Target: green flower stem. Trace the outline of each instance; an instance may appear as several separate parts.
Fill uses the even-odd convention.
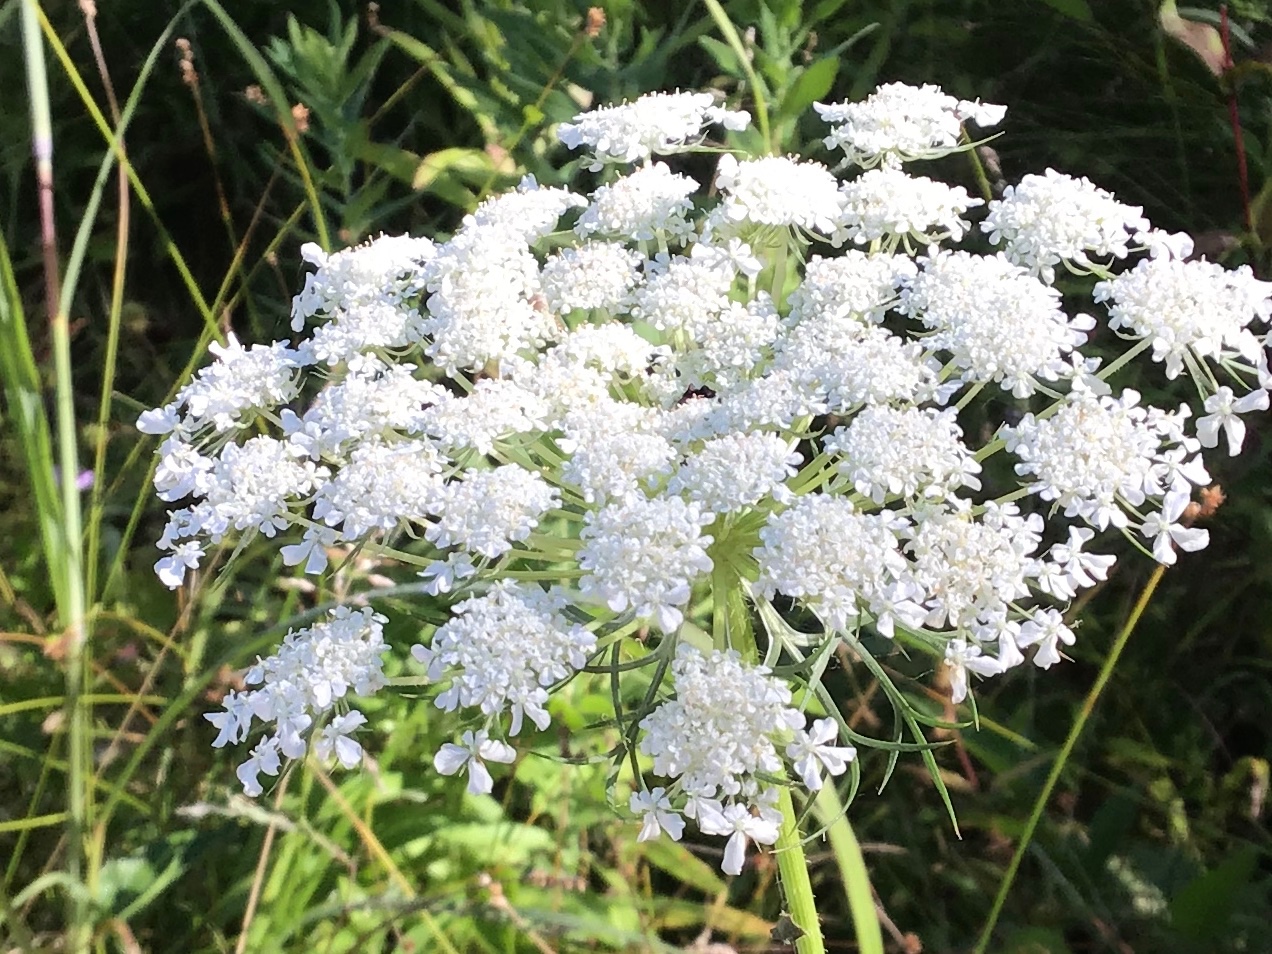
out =
[[[795,943],[796,954],[824,954],[825,949],[795,811],[789,788],[781,786],[778,806],[783,816],[775,851],[783,895],[791,920],[802,933]]]
[[[990,914],[972,954],[985,954],[1009,892],[1046,806],[1082,732],[1103,690],[1107,684],[1126,644],[1153,595],[1164,574],[1166,567],[1159,564],[1146,584],[1122,629],[1118,634],[1098,675],[1083,703],[1032,810],[994,901]]]

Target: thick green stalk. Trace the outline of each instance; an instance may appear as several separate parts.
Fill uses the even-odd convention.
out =
[[[797,954],[824,954],[825,948],[800,833],[798,829],[797,818],[789,788],[781,787],[778,805],[783,817],[775,850],[782,890],[789,916],[801,933],[795,944]]]
[[[89,673],[85,648],[88,626],[84,588],[78,454],[70,355],[69,325],[66,304],[59,295],[57,250],[53,211],[53,149],[51,119],[39,10],[36,0],[23,0],[21,21],[39,197],[46,294],[55,371],[55,412],[62,523],[60,545],[62,585],[56,588],[63,596],[57,609],[65,647],[66,679],[66,710],[69,739],[68,805],[69,817],[67,872],[72,882],[82,882],[91,797],[91,712],[84,693]],[[67,949],[73,952],[89,951],[93,931],[87,893],[73,889],[68,896]]]
[[[994,901],[990,914],[972,954],[985,954],[1007,897],[1051,795],[1102,692],[1108,682],[1124,648],[1164,574],[1165,565],[1158,565],[1142,591],[1134,607],[1114,642],[1096,680],[1087,695],[1032,810]]]

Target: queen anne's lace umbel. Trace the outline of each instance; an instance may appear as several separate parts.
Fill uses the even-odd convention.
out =
[[[386,236],[330,255],[309,244],[301,252],[313,269],[292,304],[293,342],[213,345],[213,362],[137,426],[163,438],[154,487],[172,509],[160,539],[159,579],[177,588],[253,537],[271,540],[287,566],[334,577],[343,595],[369,565],[377,586],[409,581],[449,614],[421,627],[408,684],[429,684],[437,708],[466,720],[432,762],[482,796],[519,753],[508,740],[551,725],[553,692],[575,679],[600,678],[630,701],[614,718],[639,774],[621,775],[644,838],[682,836],[687,823],[727,839],[723,869],[740,872],[747,847],[777,840],[779,785],[815,790],[857,767],[854,747],[822,675],[833,648],[865,654],[862,634],[881,636],[938,660],[956,704],[981,680],[1026,663],[1054,667],[1075,639],[1068,603],[1112,572],[1104,536],[1121,534],[1165,564],[1208,541],[1191,520],[1193,491],[1209,480],[1202,449],[1241,450],[1251,415],[1267,409],[1269,284],[1188,255],[1187,237],[1165,235],[1094,184],[1048,170],[987,203],[902,167],[948,153],[1002,119],[1002,108],[892,83],[862,102],[817,106],[848,179],[815,158],[723,156],[703,185],[652,157],[692,149],[747,122],[705,93],[658,94],[583,114],[559,131],[602,181],[587,195],[526,181],[479,206],[448,241]],[[238,773],[249,795],[304,752],[349,767],[360,762],[362,716],[348,700],[383,688],[386,619],[353,601],[289,636],[211,716],[218,746],[245,742],[257,722],[266,727]],[[1128,352],[1105,365],[1114,372],[1142,350],[1147,373],[1192,376],[1198,407],[1154,408],[1100,367],[1099,341]],[[1088,274],[1105,321],[1065,310],[1054,276]],[[1000,451],[1015,467],[989,467]]]

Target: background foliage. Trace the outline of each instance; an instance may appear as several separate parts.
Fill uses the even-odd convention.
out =
[[[1272,16],[1262,0],[1230,4],[1234,70],[1223,69],[1218,7],[1086,0],[741,0],[726,5],[736,44],[709,4],[612,0],[601,24],[574,0],[308,4],[293,14],[274,4],[120,0],[89,15],[66,1],[43,4],[55,157],[55,210],[64,264],[79,233],[85,263],[67,302],[79,455],[96,474],[86,491],[92,782],[85,877],[99,951],[525,951],[705,949],[710,940],[749,950],[781,949],[776,866],[763,858],[732,882],[719,877],[715,846],[641,845],[606,803],[600,719],[608,690],[580,684],[558,720],[566,729],[537,743],[493,797],[469,798],[421,758],[450,733],[421,700],[386,693],[368,707],[379,740],[370,771],[333,777],[307,764],[256,803],[237,796],[230,761],[212,750],[203,718],[249,660],[335,594],[292,579],[261,553],[214,564],[196,591],[172,596],[150,571],[162,515],[146,491],[152,448],[131,423],[201,362],[208,343],[231,329],[246,341],[283,337],[303,240],[338,247],[387,230],[444,235],[485,195],[528,175],[559,183],[572,169],[553,127],[585,107],[659,88],[716,88],[745,103],[762,91],[777,148],[819,156],[812,101],[862,97],[881,81],[929,82],[1009,107],[1005,136],[984,155],[995,186],[1049,166],[1091,178],[1169,229],[1190,231],[1209,255],[1267,270],[1272,211],[1263,187],[1272,180]],[[1062,777],[1012,890],[992,951],[1268,951],[1270,839],[1265,826],[1272,703],[1272,472],[1264,427],[1253,449],[1220,475],[1228,501],[1211,522],[1212,548],[1182,560],[1153,600]],[[12,262],[5,334],[25,315],[33,382],[6,365],[0,476],[0,950],[59,950],[65,941],[67,832],[70,720],[66,719],[66,656],[33,488],[53,476],[16,425],[26,397],[55,384],[55,344],[43,322],[39,227],[18,18],[20,0],[0,3],[0,228]],[[1052,759],[1150,568],[1131,557],[1090,602],[1071,665],[1036,682],[1023,671],[981,695],[981,731],[958,734],[937,754],[959,818],[956,833],[922,766],[902,766],[881,793],[885,762],[871,762],[850,816],[864,848],[890,950],[969,951]],[[814,880],[832,949],[856,949],[836,861],[815,842]],[[840,675],[842,706],[862,731],[881,731],[887,710],[866,675],[848,666]],[[96,36],[119,110],[131,112],[124,141],[133,187],[122,200],[103,162],[119,119],[92,51]],[[385,593],[395,646],[408,646],[429,606],[411,593]],[[1245,228],[1229,96],[1237,101],[1250,180],[1252,228]],[[913,699],[939,713],[948,702],[913,683]],[[942,171],[973,186],[972,169],[956,163]]]

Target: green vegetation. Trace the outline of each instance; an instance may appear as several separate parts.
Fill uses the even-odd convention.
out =
[[[425,757],[452,736],[435,708],[408,693],[384,693],[365,707],[379,728],[370,770],[330,776],[318,764],[299,765],[259,801],[239,796],[229,755],[214,750],[204,714],[289,627],[311,618],[340,594],[313,587],[261,547],[209,560],[195,587],[173,596],[151,570],[164,517],[148,486],[154,442],[133,426],[139,411],[162,404],[231,329],[245,342],[283,338],[307,240],[334,249],[372,234],[445,234],[486,195],[531,175],[561,182],[572,159],[553,134],[582,108],[656,89],[714,88],[753,108],[771,149],[817,153],[812,102],[865,96],[879,82],[934,83],[1008,108],[1008,136],[981,155],[991,187],[1048,166],[1091,178],[1161,226],[1191,232],[1207,255],[1272,274],[1272,12],[1264,0],[1230,4],[1233,68],[1224,70],[1218,6],[1180,8],[1153,0],[742,0],[603,4],[603,22],[572,0],[415,0],[382,8],[332,0],[291,16],[272,4],[116,2],[92,12],[71,4],[0,1],[0,950],[155,952],[680,950],[719,941],[741,950],[779,949],[786,932],[777,861],[769,855],[727,880],[718,871],[718,847],[636,841],[637,827],[607,804],[607,728],[597,728],[609,691],[578,686],[556,718],[565,730],[539,739],[495,796],[469,797]],[[829,950],[972,951],[1023,834],[1030,833],[991,941],[984,951],[1272,951],[1272,840],[1264,823],[1272,757],[1272,455],[1266,425],[1248,439],[1254,444],[1219,475],[1227,501],[1208,521],[1212,547],[1167,572],[1145,608],[1137,603],[1155,583],[1153,567],[1128,558],[1094,595],[1063,673],[1037,681],[1021,670],[978,696],[979,732],[930,731],[959,827],[919,759],[866,758],[850,824],[805,845]],[[839,702],[850,725],[886,733],[890,711],[863,667],[841,671]],[[910,678],[918,665],[897,655],[879,657],[911,701],[938,719],[951,707]],[[31,145],[46,127],[54,146],[48,192],[40,190]],[[384,606],[409,610],[416,620],[438,614],[417,592],[383,591]],[[1250,191],[1247,229],[1229,101],[1237,103]],[[827,792],[805,827],[829,826],[844,811]],[[415,640],[404,610],[385,636],[403,649]],[[1033,812],[1063,745],[1065,755],[1034,829]],[[45,246],[41,202],[52,206],[56,244]],[[975,171],[964,164],[944,171],[975,191]],[[56,294],[47,289],[44,251],[56,262]],[[883,929],[872,928],[867,871]]]

